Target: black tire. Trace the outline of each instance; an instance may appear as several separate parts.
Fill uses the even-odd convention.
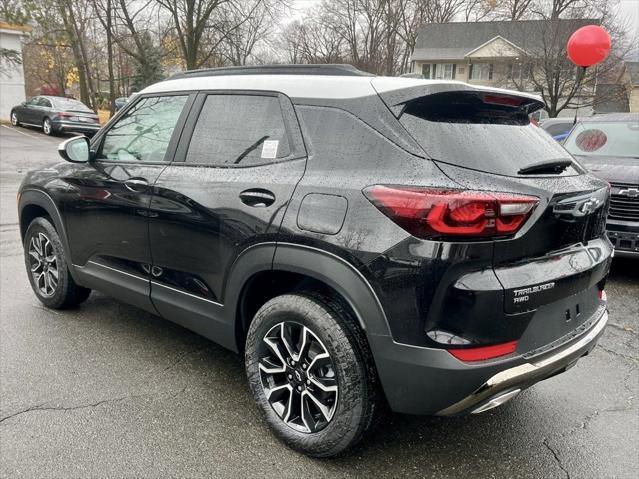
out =
[[[18,119],[17,113],[15,111],[11,111],[10,117],[12,125],[17,127],[21,126],[21,124]]]
[[[43,121],[42,127],[45,134],[49,136],[54,136],[55,132],[53,125],[51,123],[50,119],[45,117]]]
[[[357,443],[377,422],[382,404],[377,375],[371,354],[362,331],[349,310],[336,300],[324,296],[303,293],[283,295],[273,298],[261,307],[251,323],[246,342],[245,363],[249,384],[258,405],[275,435],[290,447],[311,456],[320,457],[334,456]],[[289,372],[294,372],[293,368],[287,369],[285,373],[278,372],[277,381],[288,381],[292,386],[287,397],[292,398],[296,388],[305,388],[295,398],[302,409],[305,403],[302,394],[306,394],[306,418],[314,425],[319,425],[316,430],[300,431],[308,425],[303,413],[297,416],[298,425],[286,422],[283,418],[290,406],[283,405],[282,417],[268,401],[265,384],[270,384],[269,395],[273,397],[272,390],[283,388],[274,380],[270,380],[265,376],[277,377],[261,370],[260,361],[267,365],[264,351],[275,351],[265,343],[266,335],[278,330],[282,323],[294,327],[307,328],[309,338],[313,337],[310,348],[324,347],[329,356],[330,367],[323,366],[325,371],[335,370],[329,377],[314,376],[317,371],[311,373],[313,359],[298,387],[292,381],[296,381]],[[314,386],[318,380],[324,384],[336,384],[335,399],[324,396],[323,400],[330,401],[333,413],[328,423],[318,407],[309,404],[309,393],[314,389],[314,394],[325,394]],[[298,348],[299,364],[292,363],[301,372],[303,360],[299,345],[304,343],[299,339],[292,348]],[[316,410],[315,416],[311,416],[311,408]],[[313,418],[320,418],[316,424]],[[311,379],[317,380],[313,385]]]
[[[91,290],[75,283],[68,269],[68,262],[58,234],[48,218],[38,217],[31,222],[25,234],[24,245],[25,265],[31,286],[38,299],[46,306],[53,309],[63,309],[76,306],[83,302],[89,297]],[[54,270],[58,274],[55,280]]]

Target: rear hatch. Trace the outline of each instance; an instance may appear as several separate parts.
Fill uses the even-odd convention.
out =
[[[602,305],[597,295],[608,272],[612,248],[605,235],[605,220],[608,207],[609,185],[585,172],[566,150],[542,130],[530,123],[528,114],[544,106],[535,96],[494,89],[477,88],[460,83],[417,82],[402,89],[392,89],[386,81],[376,86],[378,93],[408,132],[447,176],[465,190],[511,193],[537,198],[538,202],[530,217],[512,236],[494,238],[493,271],[502,288],[503,311],[494,313],[527,326],[520,330],[518,352],[529,354],[542,351],[548,344],[565,339],[597,317]]]

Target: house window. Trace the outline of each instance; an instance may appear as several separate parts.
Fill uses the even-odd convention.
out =
[[[451,63],[446,64],[422,64],[421,69],[422,76],[426,79],[455,79],[455,70],[456,65]]]
[[[532,77],[532,65],[529,63],[512,63],[511,66],[511,71],[510,76],[512,80],[518,81],[527,80]]]
[[[493,65],[488,63],[478,63],[470,65],[470,76],[469,74],[471,80],[492,80],[493,76]]]
[[[455,64],[436,64],[435,79],[453,79],[455,75]]]

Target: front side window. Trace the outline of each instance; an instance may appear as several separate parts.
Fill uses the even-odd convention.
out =
[[[286,157],[291,153],[286,131],[285,124],[278,97],[272,96],[244,95],[209,95],[206,99],[196,124],[190,143],[185,162],[190,163],[220,165],[248,165],[269,162]]]
[[[111,127],[105,135],[99,158],[114,161],[121,161],[160,162],[165,160],[165,154],[175,127],[188,97],[189,96],[168,96],[143,98],[138,102],[116,123]]]

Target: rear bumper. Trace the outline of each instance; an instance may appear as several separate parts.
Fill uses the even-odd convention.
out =
[[[390,337],[369,336],[379,375],[390,406],[394,411],[408,414],[451,415],[483,411],[500,404],[513,397],[518,392],[542,380],[567,370],[581,357],[587,354],[594,348],[608,321],[608,314],[602,305],[588,322],[588,327],[567,342],[534,357],[517,356],[505,359],[474,364],[461,362],[444,350],[419,347],[395,343]]]
[[[563,372],[574,364],[578,359],[587,354],[594,348],[608,321],[608,314],[605,310],[596,323],[581,336],[568,345],[537,360],[525,363],[502,371],[494,375],[474,392],[460,401],[438,412],[438,415],[448,416],[468,412],[482,412],[503,403],[499,401],[505,398],[509,399],[515,396],[517,392],[542,380]]]
[[[79,122],[57,121],[52,121],[52,126],[56,131],[65,132],[93,133],[96,133],[101,127],[100,125],[96,124],[83,123]]]

